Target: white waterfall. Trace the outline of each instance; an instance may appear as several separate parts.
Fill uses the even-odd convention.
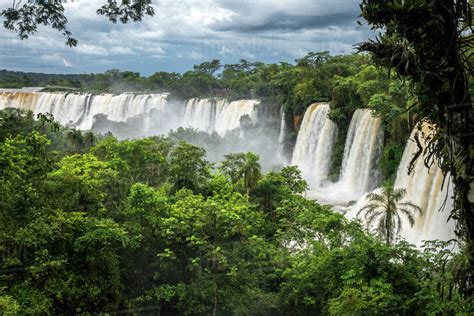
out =
[[[327,116],[330,108],[328,103],[314,103],[306,111],[299,131],[292,159],[292,164],[298,166],[302,172],[302,174],[312,188],[316,188],[320,186],[323,180],[327,178],[331,165],[331,158],[333,146],[337,135],[337,126]]]
[[[408,166],[414,155],[418,150],[416,142],[414,141],[415,133],[419,133],[415,127],[408,141],[398,170],[394,188],[405,188],[407,192],[405,200],[410,201],[422,209],[422,213],[416,215],[413,229],[405,222],[401,231],[401,235],[410,242],[419,245],[422,240],[428,240],[435,239],[448,240],[454,237],[454,221],[447,221],[449,214],[453,207],[453,187],[448,175],[443,187],[443,175],[441,170],[435,163],[428,169],[425,165],[422,157],[419,157],[414,166],[412,174],[408,176]],[[422,131],[425,135],[429,135],[432,131],[432,127],[427,124],[423,124]],[[421,141],[423,147],[425,144],[423,138]],[[446,200],[446,205],[443,210],[442,207]]]
[[[119,122],[123,122],[130,118],[134,117],[141,114],[145,114],[149,112],[153,109],[164,111],[167,99],[167,94],[156,94],[136,95],[128,93],[117,95],[106,94],[94,96],[91,102],[90,107],[87,112],[85,118],[78,127],[85,130],[92,128],[94,120],[94,115],[103,114],[107,116],[108,120]]]
[[[132,118],[144,115],[142,127],[140,126],[141,134],[152,135],[157,132],[166,133],[166,128],[191,127],[208,132],[217,131],[222,137],[228,131],[240,126],[240,117],[248,115],[254,124],[257,119],[257,100],[244,100],[229,102],[224,99],[192,99],[187,102],[184,113],[180,111],[181,106],[166,109],[168,94],[139,94],[125,93],[117,95],[107,94],[96,95],[80,94],[22,92],[18,91],[0,91],[0,110],[9,107],[28,109],[36,113],[51,113],[58,122],[84,130],[92,129],[96,115],[105,115],[109,121],[124,122]],[[150,116],[151,111],[159,112]]]
[[[381,149],[383,144],[383,131],[381,128],[381,119],[373,117],[371,111],[367,109],[357,109],[353,116],[350,124],[345,146],[342,166],[339,184],[345,192],[349,192],[358,197],[370,189],[373,189],[376,181],[375,170],[378,157],[377,156]]]
[[[184,127],[191,127],[202,131],[211,132],[215,131],[222,136],[224,136],[226,132],[231,130],[240,126],[240,118],[245,115],[248,115],[254,124],[257,118],[257,113],[256,106],[259,102],[255,100],[242,100],[230,102],[224,99],[198,99],[194,98],[187,101],[185,110],[181,125]]]
[[[223,107],[219,114],[215,123],[215,130],[219,135],[224,136],[226,132],[236,128],[240,126],[240,118],[245,115],[249,116],[253,123],[257,123],[257,106],[260,102],[256,100],[239,100],[231,102]]]
[[[455,224],[453,220],[448,221],[449,214],[453,208],[453,186],[448,175],[443,183],[444,178],[440,168],[435,163],[428,169],[425,165],[421,155],[415,163],[412,173],[408,176],[408,167],[415,153],[419,150],[414,138],[416,133],[419,133],[420,144],[425,145],[425,139],[421,138],[421,134],[428,135],[432,131],[432,127],[427,124],[423,124],[421,133],[417,128],[413,130],[405,148],[398,170],[394,188],[402,188],[407,191],[403,201],[408,201],[420,207],[423,212],[415,214],[415,223],[413,227],[410,226],[406,217],[402,217],[402,227],[400,235],[409,242],[418,246],[422,245],[422,240],[432,240],[436,239],[445,240],[449,240],[455,237],[454,232],[454,228]],[[364,195],[345,215],[349,218],[354,218],[360,209],[368,203]],[[382,191],[377,188],[376,192]]]
[[[381,151],[383,143],[383,132],[380,119],[372,116],[371,111],[367,109],[357,109],[354,113],[349,128],[345,145],[341,173],[339,179],[336,183],[326,183],[320,187],[307,192],[308,197],[319,201],[320,203],[333,205],[337,209],[347,207],[347,204],[353,201],[357,201],[363,194],[375,188],[379,179],[379,173],[376,167]]]
[[[167,94],[150,94],[136,95],[128,93],[118,95],[106,94],[93,96],[89,94],[63,93],[50,93],[22,92],[0,91],[0,110],[8,107],[28,109],[32,111],[36,114],[41,113],[49,113],[53,115],[56,120],[64,125],[74,126],[80,129],[86,130],[92,128],[95,115],[100,114],[106,115],[109,120],[119,122],[123,122],[130,118],[149,113],[153,109],[160,111],[164,111],[167,100]]]
[[[187,101],[182,126],[195,128],[202,131],[209,132],[213,132],[217,114],[217,104],[214,100],[208,99],[191,99]]]
[[[280,113],[280,128],[278,142],[278,156],[277,154],[279,161],[281,161],[287,163],[284,151],[285,148],[284,143],[287,132],[286,127],[286,118],[285,113],[282,106]]]

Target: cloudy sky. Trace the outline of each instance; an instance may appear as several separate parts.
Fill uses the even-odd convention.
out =
[[[65,40],[58,32],[47,28],[41,28],[38,34],[25,41],[18,40],[15,34],[0,27],[0,69],[40,72],[71,73],[100,72],[114,68],[137,71],[145,75],[160,71],[171,71],[182,72],[190,69],[195,64],[215,58],[227,63],[234,63],[240,59],[257,60],[266,62],[293,61],[311,51],[329,51],[333,54],[351,53],[354,45],[366,39],[370,34],[368,30],[357,25],[360,0],[153,0],[156,16],[145,18],[141,23],[113,24],[103,17],[94,13],[104,0],[80,0],[65,4],[66,15],[69,20],[69,28],[80,42],[76,48],[70,48],[64,45]],[[0,0],[0,10],[11,6],[12,0]]]

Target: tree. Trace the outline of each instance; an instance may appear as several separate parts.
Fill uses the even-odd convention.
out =
[[[256,186],[258,181],[261,177],[261,167],[258,161],[259,160],[259,156],[250,152],[248,152],[245,157],[244,163],[240,169],[238,173],[238,178],[243,180],[244,187],[249,195],[250,190]]]
[[[221,68],[220,60],[216,59],[212,59],[214,60],[208,62],[204,62],[198,65],[194,65],[193,67],[196,72],[202,72],[212,76]]]
[[[22,1],[18,1],[14,0],[11,7],[2,11],[0,15],[6,19],[2,22],[6,29],[16,32],[19,38],[23,40],[36,33],[40,25],[48,26],[61,32],[66,38],[66,46],[77,46],[78,41],[72,37],[72,33],[67,28],[67,24],[68,20],[64,14],[63,0],[33,0],[21,5]],[[97,11],[97,14],[106,16],[111,22],[116,23],[119,21],[124,24],[131,20],[140,22],[145,15],[154,16],[154,10],[151,4],[151,0],[107,0],[106,4],[102,5]]]
[[[165,182],[168,176],[168,164],[166,160],[172,146],[171,142],[164,138],[160,137],[153,137],[135,140],[119,141],[113,137],[106,137],[97,144],[91,151],[95,155],[104,161],[110,161],[114,168],[119,171],[122,177],[126,179],[129,185],[138,182],[157,187]]]
[[[472,51],[474,40],[472,29],[471,1],[467,0],[382,1],[364,0],[361,5],[362,15],[374,30],[385,30],[377,39],[360,44],[360,50],[370,52],[379,65],[393,69],[400,76],[410,78],[414,84],[414,91],[418,98],[417,111],[420,120],[427,120],[439,127],[437,134],[431,139],[424,156],[427,165],[432,164],[434,158],[446,174],[450,173],[455,189],[455,205],[452,216],[458,223],[458,236],[469,242],[469,248],[471,271],[474,271],[474,145],[471,138],[474,133],[474,109],[469,90],[469,81],[472,76]],[[472,274],[470,279],[465,286],[471,299],[474,292],[474,282]],[[420,145],[420,155],[423,150]]]
[[[228,176],[232,183],[236,184],[239,180],[239,171],[244,167],[246,157],[245,153],[231,153],[224,156],[225,159],[220,164],[219,170],[223,172],[226,176]]]
[[[210,171],[211,165],[205,158],[206,153],[204,149],[197,147],[185,142],[180,142],[172,151],[169,156],[170,174],[170,179],[175,191],[184,188],[196,191],[202,188],[210,176]]]
[[[81,131],[76,129],[71,129],[67,134],[67,138],[74,148],[74,151],[81,154],[85,145],[85,140],[83,135]]]
[[[396,239],[402,227],[402,215],[408,219],[410,225],[413,226],[416,218],[414,216],[416,212],[422,212],[420,208],[409,201],[401,202],[406,194],[406,189],[394,189],[389,185],[385,185],[380,193],[374,192],[367,194],[368,204],[358,211],[357,216],[365,212],[364,219],[368,228],[373,227],[375,223],[377,225],[375,229],[379,237],[388,244],[392,244]]]

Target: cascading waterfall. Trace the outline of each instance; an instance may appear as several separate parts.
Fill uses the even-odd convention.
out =
[[[99,114],[106,115],[109,120],[118,122],[122,122],[128,119],[139,115],[148,113],[153,109],[160,111],[164,111],[167,100],[167,94],[156,94],[136,95],[129,93],[117,95],[106,94],[93,96],[89,94],[41,93],[2,91],[0,94],[0,110],[8,107],[28,109],[34,112],[34,114],[43,113],[51,113],[57,121],[65,125],[76,127],[80,129],[87,130],[92,128],[95,116]]]
[[[342,162],[341,176],[339,181],[341,186],[349,192],[353,192],[358,195],[365,193],[369,189],[373,189],[375,180],[373,176],[376,163],[378,159],[377,154],[381,149],[383,142],[383,131],[381,128],[381,119],[373,117],[371,111],[367,109],[357,109],[352,118],[344,149],[344,156]]]
[[[90,98],[90,95],[69,94],[67,95],[63,94],[41,93],[37,104],[34,111],[35,114],[42,113],[51,113],[57,121],[65,125],[75,126],[85,113],[87,104]]]
[[[40,95],[36,93],[28,92],[18,92],[4,91],[0,91],[0,109],[11,108],[19,108],[33,111]]]
[[[440,168],[435,163],[428,169],[425,165],[422,157],[419,157],[415,163],[412,173],[408,176],[408,167],[414,155],[418,152],[419,148],[414,140],[415,134],[419,132],[416,126],[411,134],[404,151],[398,170],[394,188],[401,188],[407,190],[403,201],[409,201],[421,208],[422,213],[415,213],[415,223],[413,227],[410,226],[406,217],[402,217],[402,228],[399,234],[409,242],[418,246],[422,245],[422,240],[432,240],[436,239],[445,240],[449,240],[455,237],[454,232],[454,228],[455,224],[453,220],[448,222],[448,218],[453,206],[453,186],[448,175],[443,185],[444,176]],[[349,218],[354,218],[362,207],[368,203],[364,195],[345,215]],[[428,124],[423,124],[421,134],[428,135],[432,132],[432,126]],[[423,147],[425,139],[419,137]],[[380,192],[380,188],[375,191]]]
[[[341,174],[339,182],[345,192],[352,192],[357,197],[371,189],[373,189],[376,184],[375,170],[378,156],[383,144],[383,131],[381,128],[381,119],[373,117],[371,111],[367,109],[357,109],[354,114],[350,124],[345,146]]]
[[[177,107],[173,109],[166,109],[168,94],[139,94],[125,93],[118,95],[107,94],[95,95],[83,94],[47,93],[0,91],[0,110],[8,107],[28,109],[36,113],[51,113],[59,123],[84,130],[92,129],[97,115],[105,115],[110,122],[125,122],[129,119],[145,115],[141,129],[141,135],[151,135],[156,132],[157,124],[173,128],[180,126],[196,128],[208,132],[217,131],[222,137],[228,131],[240,126],[240,118],[247,114],[255,124],[257,119],[257,100],[242,100],[230,102],[224,99],[192,99],[187,102],[184,113]],[[152,111],[159,112],[159,114],[149,115]],[[168,132],[158,126],[160,132]],[[168,120],[166,123],[161,120]]]
[[[335,139],[337,135],[337,125],[327,117],[330,107],[328,103],[314,103],[306,110],[297,139],[292,160],[292,164],[296,165],[301,169],[303,177],[307,180],[309,184],[312,188],[316,188],[320,186],[323,180],[327,178],[331,165],[331,156]]]
[[[287,132],[286,129],[286,117],[283,108],[281,108],[280,113],[280,128],[278,142],[278,159],[283,162],[286,162],[286,159],[284,151],[285,147],[284,143]]]
[[[209,132],[213,132],[218,110],[218,106],[216,100],[206,99],[191,99],[187,101],[182,125],[185,127],[190,127],[195,128],[202,131]]]
[[[357,109],[354,113],[350,123],[345,145],[341,173],[338,182],[326,184],[320,188],[308,192],[308,197],[315,199],[323,203],[340,206],[347,206],[348,202],[356,201],[365,193],[375,188],[379,179],[379,173],[376,167],[382,149],[383,141],[383,130],[381,127],[381,119],[374,117],[369,109]]]
[[[191,99],[187,101],[185,111],[181,125],[184,127],[190,127],[210,133],[215,131],[222,136],[224,136],[226,132],[240,126],[240,118],[245,115],[249,115],[250,119],[255,123],[257,118],[256,106],[259,102],[255,100],[242,100],[230,102],[224,99]]]
[[[129,93],[123,93],[125,94],[115,95],[107,94],[94,96],[84,119],[78,127],[78,128],[86,130],[92,128],[95,116],[99,114],[106,115],[109,120],[119,122],[123,122],[130,118],[150,112],[153,108],[159,111],[164,111],[167,99],[167,94],[156,94],[136,95]]]
[[[219,135],[224,136],[226,132],[236,128],[240,126],[240,118],[245,115],[249,116],[253,123],[256,123],[257,119],[257,106],[260,102],[256,100],[239,100],[228,103],[228,105],[224,105],[217,118],[214,129]]]
[[[444,177],[440,168],[434,163],[429,170],[425,165],[421,156],[416,162],[412,174],[408,175],[408,166],[415,153],[419,150],[417,145],[413,139],[418,131],[415,127],[408,141],[397,173],[397,177],[394,186],[396,188],[404,188],[407,192],[405,199],[419,206],[422,210],[422,214],[417,214],[415,218],[415,224],[412,229],[408,223],[404,222],[402,228],[401,235],[410,242],[415,244],[420,245],[422,240],[428,240],[435,239],[448,240],[454,237],[454,221],[447,221],[450,213],[453,207],[453,186],[448,176],[443,186]],[[425,123],[422,127],[422,134],[428,135],[433,132],[433,127]],[[425,146],[424,137],[421,141],[423,146]]]

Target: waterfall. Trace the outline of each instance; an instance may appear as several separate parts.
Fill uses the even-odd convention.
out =
[[[404,188],[407,192],[405,200],[413,203],[422,209],[422,214],[416,214],[415,221],[415,225],[411,228],[405,221],[401,233],[401,235],[410,242],[419,245],[422,240],[428,240],[435,239],[448,240],[454,237],[454,221],[448,221],[449,214],[453,207],[453,187],[448,175],[443,187],[443,175],[441,170],[435,163],[428,169],[425,165],[422,157],[419,157],[414,166],[412,174],[408,176],[408,166],[415,153],[419,150],[414,138],[416,133],[429,135],[433,130],[432,126],[425,123],[422,127],[421,133],[415,127],[406,145],[398,171],[396,180],[394,186],[396,188]],[[419,137],[423,146],[425,146],[425,138]],[[442,207],[446,200],[446,205],[443,210]]]
[[[346,140],[339,184],[345,192],[350,192],[354,197],[358,197],[369,190],[374,188],[377,180],[376,173],[376,165],[383,143],[383,131],[381,128],[381,119],[373,117],[371,111],[367,109],[357,109],[352,118],[349,128]]]
[[[286,117],[283,108],[281,108],[280,113],[280,120],[281,120],[280,124],[280,128],[278,142],[278,156],[277,154],[279,161],[281,161],[287,163],[287,160],[285,156],[285,145],[284,143],[287,132],[286,129]]]
[[[415,213],[415,223],[413,227],[410,226],[407,219],[402,216],[402,228],[399,234],[409,242],[418,246],[422,245],[422,240],[432,240],[436,239],[445,240],[449,240],[455,237],[454,232],[454,228],[455,224],[453,220],[448,222],[448,218],[450,213],[453,208],[453,187],[448,175],[443,186],[443,181],[444,177],[440,168],[435,163],[428,169],[425,165],[422,157],[419,157],[415,163],[412,173],[408,176],[408,167],[414,155],[418,152],[419,148],[414,140],[415,134],[419,132],[416,126],[408,140],[398,169],[394,188],[401,188],[406,190],[406,194],[403,201],[409,201],[421,208],[422,213]],[[349,218],[354,218],[360,209],[369,203],[364,195],[345,215]],[[425,123],[422,127],[421,134],[428,135],[432,132],[432,126]],[[425,146],[425,139],[419,138],[422,146]],[[376,189],[375,192],[380,192],[382,189]]]
[[[83,116],[85,114],[86,108],[90,95],[68,94],[69,95],[53,93],[40,93],[40,96],[34,110],[34,114],[45,113],[51,113],[57,121],[64,125],[70,125],[74,126]]]
[[[20,108],[33,111],[39,96],[39,94],[30,92],[18,92],[4,91],[0,91],[0,109],[11,108]]]
[[[257,123],[257,106],[260,102],[256,100],[239,100],[231,102],[227,105],[222,106],[222,107],[216,121],[215,126],[215,130],[219,135],[224,136],[226,132],[236,128],[240,126],[240,118],[245,115],[249,116],[253,123]]]
[[[59,123],[85,130],[93,129],[96,116],[105,115],[109,121],[118,122],[125,122],[130,119],[140,117],[143,121],[140,127],[140,135],[152,135],[159,131],[165,133],[171,128],[175,128],[180,126],[196,128],[203,131],[210,132],[217,131],[222,137],[227,131],[240,127],[240,117],[248,115],[254,124],[257,120],[257,100],[242,100],[230,102],[224,99],[191,99],[186,104],[184,113],[180,111],[181,106],[167,109],[168,94],[139,94],[125,93],[117,95],[107,94],[94,95],[70,93],[44,93],[12,91],[1,91],[0,92],[0,110],[9,107],[29,109],[36,114],[41,113],[51,113]]]
[[[331,156],[334,143],[337,133],[337,126],[327,117],[330,107],[328,103],[314,103],[306,110],[297,139],[292,160],[292,164],[299,167],[304,177],[312,188],[316,188],[320,186],[323,180],[327,178],[331,165]]]
[[[182,126],[195,128],[202,131],[209,132],[213,132],[218,110],[218,106],[216,101],[209,99],[191,99],[187,101]]]
[[[324,203],[341,206],[347,206],[348,202],[356,201],[365,193],[375,188],[380,177],[376,167],[382,149],[383,141],[383,132],[380,119],[372,116],[371,111],[367,109],[357,109],[354,113],[350,123],[344,150],[341,172],[338,182],[327,184],[312,191],[308,192],[308,196]]]
[[[63,93],[43,93],[15,91],[0,91],[0,110],[8,107],[17,108],[21,108],[33,111],[34,114],[43,113],[51,113],[57,121],[64,125],[76,127],[80,129],[87,130],[92,128],[95,116],[99,114],[106,115],[110,121],[123,122],[131,118],[150,113],[151,110],[164,111],[167,102],[168,94],[146,94],[138,95],[127,93],[118,95],[104,94],[93,96],[89,94]]]
[[[198,99],[194,98],[187,101],[184,115],[181,126],[186,127],[190,127],[210,133],[214,131],[218,132],[222,136],[224,136],[226,132],[240,126],[240,118],[248,114],[254,124],[256,122],[257,116],[256,106],[259,101],[251,100],[242,100],[230,102],[230,103],[224,99]]]
[[[136,95],[129,93],[126,93],[118,95],[105,94],[94,96],[92,100],[85,118],[78,127],[85,130],[92,128],[94,120],[94,116],[101,114],[106,115],[109,121],[123,122],[130,118],[143,114],[149,113],[153,109],[160,111],[164,111],[167,99],[167,94],[158,94]]]

